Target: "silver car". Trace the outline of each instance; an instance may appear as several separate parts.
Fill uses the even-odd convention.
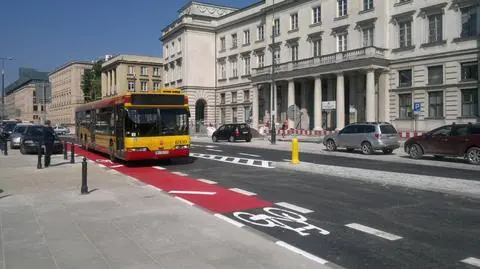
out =
[[[349,125],[337,133],[333,133],[325,136],[323,143],[329,151],[334,151],[338,148],[346,148],[348,152],[359,148],[363,154],[371,154],[376,150],[381,150],[386,154],[390,154],[396,149],[400,147],[400,137],[395,128],[391,124],[384,122],[357,122]]]
[[[10,148],[12,149],[16,149],[20,147],[20,144],[22,136],[25,131],[27,126],[32,124],[24,123],[19,123],[21,124],[17,124],[15,128],[12,130],[12,134],[10,136]]]

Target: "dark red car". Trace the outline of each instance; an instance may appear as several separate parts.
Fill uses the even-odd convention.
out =
[[[433,155],[438,158],[445,156],[459,157],[463,157],[473,164],[480,164],[480,123],[470,124],[458,124],[446,125],[438,128],[426,133],[421,136],[413,137],[407,140],[404,145],[404,150],[412,159],[420,159],[424,155]]]

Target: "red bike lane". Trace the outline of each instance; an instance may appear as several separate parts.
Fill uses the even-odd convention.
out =
[[[130,176],[142,182],[158,188],[166,192],[174,191],[175,192],[185,192],[183,193],[176,193],[171,195],[177,196],[215,213],[228,213],[266,207],[273,205],[272,202],[260,199],[253,196],[249,196],[229,190],[216,184],[214,185],[203,182],[187,176],[178,175],[167,170],[160,170],[150,166],[140,167],[133,167],[112,162],[104,156],[90,151],[86,151],[78,146],[75,146],[75,153],[110,169],[113,169],[125,175]]]

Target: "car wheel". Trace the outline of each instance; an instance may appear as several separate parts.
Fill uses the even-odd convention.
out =
[[[213,137],[212,135],[212,140],[213,142],[217,142],[218,140],[218,138],[214,135]]]
[[[394,151],[391,149],[384,149],[383,152],[385,154],[390,154]]]
[[[469,162],[469,163],[474,164],[480,165],[480,148],[478,147],[473,147],[467,150],[466,157]]]
[[[251,139],[253,138],[249,137],[246,139],[246,142],[251,142]]]
[[[234,136],[230,136],[228,139],[229,142],[234,142],[235,141],[235,137]]]
[[[423,154],[423,151],[421,147],[417,144],[413,144],[409,146],[409,156],[413,159],[418,159],[422,158]]]
[[[338,148],[337,147],[334,141],[332,140],[334,139],[330,139],[326,141],[326,147],[328,151],[334,151]]]
[[[364,142],[363,144],[362,142],[361,148],[362,154],[369,155],[373,153],[373,150],[372,145],[368,142]]]

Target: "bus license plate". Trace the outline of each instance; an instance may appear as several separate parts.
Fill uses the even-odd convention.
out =
[[[164,155],[170,153],[167,151],[156,151],[155,154],[158,155]]]

